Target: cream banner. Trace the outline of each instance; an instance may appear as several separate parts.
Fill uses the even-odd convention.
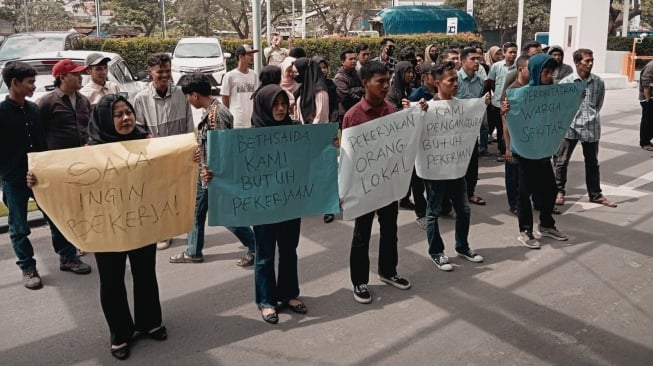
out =
[[[91,252],[117,252],[135,249],[188,232],[193,225],[195,197],[198,175],[198,164],[192,161],[197,146],[194,133],[175,136],[138,140],[29,154],[29,168],[39,182],[32,188],[37,202],[67,239],[80,249]]]

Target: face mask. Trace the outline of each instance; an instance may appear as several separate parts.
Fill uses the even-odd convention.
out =
[[[298,74],[294,76],[294,80],[298,83],[302,83],[303,81],[300,74]]]
[[[429,52],[429,56],[434,63],[436,61],[438,57],[438,53],[434,52],[430,53]]]
[[[390,46],[386,48],[386,53],[388,56],[392,56],[394,52],[394,46]]]

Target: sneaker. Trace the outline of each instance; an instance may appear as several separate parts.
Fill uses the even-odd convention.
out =
[[[564,241],[568,240],[568,236],[565,234],[557,230],[556,226],[549,228],[543,227],[540,225],[538,225],[538,228],[542,236],[548,237],[560,241]]]
[[[417,218],[416,221],[418,225],[422,230],[426,230],[427,226],[425,217],[419,217],[421,218]]]
[[[534,236],[532,232],[528,231],[524,231],[519,234],[518,238],[519,242],[520,242],[525,246],[532,249],[540,249],[540,244],[536,237]]]
[[[403,199],[399,201],[399,207],[403,209],[410,210],[415,210],[415,206],[413,202],[412,202],[408,199]]]
[[[89,274],[91,271],[91,266],[81,261],[77,256],[72,259],[60,262],[60,271],[68,271],[72,272],[76,274]]]
[[[406,279],[397,274],[397,275],[387,278],[380,275],[377,276],[379,280],[385,283],[393,286],[399,289],[405,290],[410,288],[411,287],[411,283]]]
[[[460,251],[456,250],[458,256],[463,258],[471,262],[478,263],[479,263],[483,262],[484,258],[480,255],[476,253],[472,250],[468,248],[466,250],[462,251]]]
[[[34,290],[42,288],[42,282],[40,277],[36,269],[32,269],[28,270],[23,270],[23,282],[24,286],[28,289]]]
[[[164,250],[170,247],[172,240],[173,239],[167,239],[157,243],[157,250]]]
[[[448,257],[442,254],[431,257],[431,258],[433,262],[436,266],[439,269],[445,271],[452,271],[453,269],[452,265],[449,262]]]
[[[356,301],[362,304],[367,304],[372,302],[372,296],[370,291],[368,288],[367,284],[363,284],[358,286],[354,286],[353,294],[354,296],[355,301]]]

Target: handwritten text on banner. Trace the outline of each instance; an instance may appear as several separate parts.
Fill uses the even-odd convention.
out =
[[[585,88],[585,83],[568,83],[562,84],[535,86],[527,86],[510,89],[506,91],[510,109],[506,117],[510,136],[511,149],[518,154],[528,159],[537,159],[549,157],[555,154],[583,99],[582,93]]]
[[[424,125],[417,148],[417,155],[415,165],[417,176],[426,179],[435,180],[456,179],[465,175],[475,144],[485,112],[486,108],[483,98],[461,100],[457,99],[449,100],[430,101],[428,110],[424,117]]]
[[[421,130],[422,113],[417,107],[388,115],[363,124],[345,129],[342,133],[339,175],[338,182],[343,211],[343,219],[350,220],[382,207],[405,196],[409,186],[415,159],[416,151],[415,147]]]
[[[39,181],[33,188],[37,202],[67,239],[80,249],[91,252],[114,252],[134,249],[188,232],[192,226],[198,171],[197,164],[191,160],[197,147],[193,133],[162,138],[138,140],[29,154],[29,168]]]
[[[213,131],[209,132],[208,164],[213,173],[213,178],[209,184],[209,204],[208,221],[211,226],[246,226],[279,222],[305,216],[339,212],[337,181],[337,149],[331,145],[337,134],[337,124],[316,124]]]

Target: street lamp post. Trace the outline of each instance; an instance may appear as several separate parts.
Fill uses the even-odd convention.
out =
[[[95,0],[96,12],[96,19],[97,23],[96,30],[96,37],[100,38],[100,0]]]
[[[165,0],[160,0],[162,5],[161,4],[162,10],[162,30],[164,40],[166,37],[167,39],[166,19],[165,10]]]
[[[25,28],[25,32],[29,32],[28,17],[28,11],[27,4],[27,0],[23,0],[24,8],[24,14]]]

